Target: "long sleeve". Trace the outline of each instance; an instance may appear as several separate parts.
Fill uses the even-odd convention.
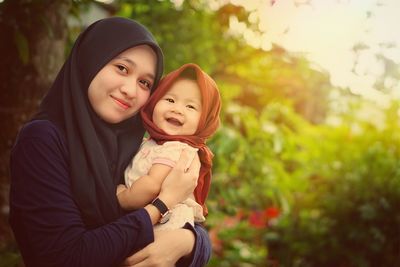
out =
[[[208,262],[211,256],[211,242],[208,235],[207,231],[201,226],[197,224],[196,223],[195,229],[194,227],[196,234],[196,250],[195,248],[192,264],[191,262],[190,267],[196,267],[205,266]]]
[[[192,258],[187,259],[182,259],[177,262],[177,267],[199,267],[206,266],[211,256],[211,242],[208,235],[207,231],[199,224],[195,224],[195,227],[188,223],[184,227],[184,228],[192,231],[195,235],[195,246],[194,250],[192,254]]]
[[[82,221],[79,210],[74,201],[71,193],[68,164],[68,152],[63,141],[63,137],[50,122],[39,121],[26,126],[20,133],[16,144],[13,149],[11,157],[10,223],[27,267],[34,266],[97,266],[118,266],[127,256],[151,243],[154,239],[151,221],[147,212],[143,209],[127,214],[114,222],[95,229],[87,229]]]

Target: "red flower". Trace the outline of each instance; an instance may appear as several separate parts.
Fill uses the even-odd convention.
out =
[[[258,229],[259,229],[263,228],[267,226],[269,222],[276,218],[280,215],[280,210],[276,207],[272,206],[272,207],[265,208],[264,210],[260,211],[254,211],[250,212],[248,219],[249,224],[254,227]]]
[[[269,207],[264,210],[264,214],[267,219],[267,220],[275,218],[279,216],[280,212],[280,210],[276,207],[272,207],[274,206],[270,207]]]
[[[264,228],[266,225],[266,218],[263,212],[259,211],[252,211],[249,216],[248,220],[249,224],[255,228],[260,229]]]

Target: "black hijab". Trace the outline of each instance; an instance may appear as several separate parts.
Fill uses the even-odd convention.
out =
[[[157,63],[156,76],[153,88],[155,88],[163,72],[163,56],[160,48],[149,31],[143,26],[135,21],[124,18],[113,17],[100,20],[89,26],[77,39],[68,58],[64,64],[51,88],[41,103],[40,110],[34,119],[47,119],[54,123],[65,135],[69,152],[69,163],[72,193],[75,201],[79,208],[86,225],[91,228],[106,224],[118,218],[122,213],[115,195],[116,191],[116,185],[123,182],[123,171],[140,146],[144,132],[141,120],[138,114],[129,119],[117,124],[109,124],[100,119],[93,110],[88,99],[88,88],[92,80],[101,69],[111,60],[125,50],[134,46],[145,44],[149,45],[155,52],[157,56]]]

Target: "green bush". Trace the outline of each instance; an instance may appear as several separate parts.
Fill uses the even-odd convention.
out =
[[[214,178],[210,198],[210,215],[208,221],[215,252],[210,266],[379,266],[400,266],[400,212],[398,208],[400,201],[400,135],[398,117],[392,115],[397,113],[398,107],[387,110],[383,124],[379,125],[354,117],[342,116],[340,126],[324,125],[311,125],[295,114],[286,105],[272,104],[258,112],[249,108],[232,108],[224,112],[226,124],[210,144],[215,152]],[[279,212],[270,219],[264,212],[274,206]]]

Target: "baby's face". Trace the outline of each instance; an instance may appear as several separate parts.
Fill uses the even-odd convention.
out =
[[[169,90],[155,105],[152,118],[154,123],[167,134],[172,135],[193,135],[197,130],[202,110],[202,98],[199,87],[196,81],[182,78],[173,83]]]

